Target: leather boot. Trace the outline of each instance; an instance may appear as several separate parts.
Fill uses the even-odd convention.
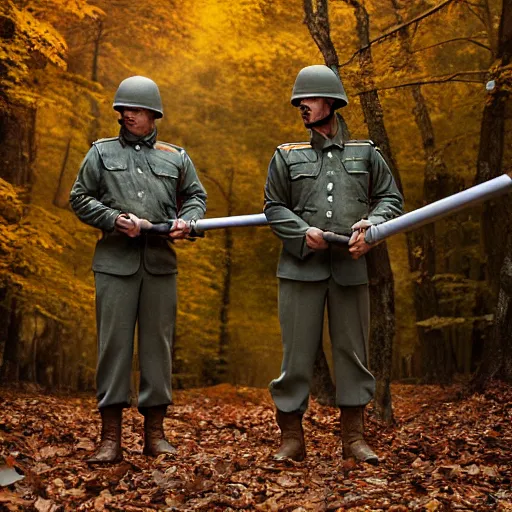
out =
[[[97,450],[87,462],[92,464],[113,463],[120,462],[123,458],[121,443],[122,413],[123,411],[123,405],[113,405],[104,407],[100,409],[102,423],[101,438],[100,444]]]
[[[145,416],[144,427],[144,445],[143,454],[155,457],[159,455],[167,453],[172,454],[176,452],[176,448],[171,445],[165,438],[163,426],[163,421],[166,414],[167,406],[163,405],[141,409],[142,414]]]
[[[276,419],[281,431],[281,443],[279,451],[272,457],[276,460],[282,460],[288,458],[297,461],[303,461],[306,455],[304,436],[302,425],[302,418],[303,414],[299,412],[291,412],[287,413],[276,409]]]
[[[379,461],[378,457],[367,444],[364,438],[364,406],[358,406],[356,407],[344,407],[340,408],[341,412],[341,425],[342,433],[343,455],[344,459],[353,458],[361,462],[366,462],[377,466]]]

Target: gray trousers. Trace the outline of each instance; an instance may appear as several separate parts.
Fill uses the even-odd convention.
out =
[[[177,305],[176,274],[152,275],[141,266],[136,274],[128,276],[119,276],[95,272],[98,346],[98,360],[96,378],[98,406],[103,407],[118,404],[129,405],[131,374],[134,345],[135,326],[138,320],[138,332],[140,379],[138,408],[142,408],[170,404],[172,400],[171,379],[171,351]]]
[[[341,407],[366,405],[373,397],[375,390],[375,379],[367,368],[368,337],[369,327],[369,294],[367,285],[351,286],[340,286],[332,278],[324,281],[310,282],[279,279],[279,316],[281,328],[283,348],[283,357],[280,377],[272,381],[269,387],[276,407],[283,412],[299,411],[304,412],[307,408],[315,358],[322,339],[324,312],[326,304],[328,309],[329,333],[331,338],[336,389],[336,404]]]

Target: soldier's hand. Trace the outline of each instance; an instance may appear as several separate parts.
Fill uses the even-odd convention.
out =
[[[169,234],[169,237],[173,239],[183,239],[189,236],[191,230],[190,223],[189,223],[182,219],[178,219],[173,222],[173,225]]]
[[[323,236],[323,232],[321,229],[314,227],[310,227],[306,232],[306,243],[309,248],[316,251],[319,250],[324,250],[328,248],[328,243],[324,240]]]
[[[365,219],[362,219],[354,224],[351,228],[353,231],[352,235],[349,241],[349,251],[352,258],[356,260],[367,252],[371,249],[372,245],[365,242],[365,232],[368,227],[372,226],[371,222]]]
[[[141,227],[141,221],[138,217],[131,213],[126,214],[124,213],[119,215],[116,219],[115,224],[115,228],[119,231],[125,234],[130,237],[136,237],[140,235]]]

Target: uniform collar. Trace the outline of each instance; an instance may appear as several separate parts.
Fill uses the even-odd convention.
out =
[[[124,126],[121,126],[119,137],[120,141],[123,146],[129,145],[134,146],[138,144],[141,145],[145,145],[151,149],[156,141],[157,133],[156,127],[154,131],[147,135],[141,137],[134,135],[127,130]]]
[[[339,121],[336,115],[337,128],[338,127],[336,134],[331,138],[326,138],[318,132],[314,130],[310,130],[310,142],[312,147],[317,150],[323,150],[328,148],[332,146],[336,146],[343,150],[344,144],[342,136],[342,129]]]

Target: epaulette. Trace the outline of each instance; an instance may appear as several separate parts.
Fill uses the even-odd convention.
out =
[[[172,144],[160,141],[158,141],[154,144],[153,148],[158,150],[175,153],[180,153],[183,149],[183,148],[173,145]]]
[[[287,143],[279,145],[278,148],[287,151],[297,149],[308,149],[312,148],[311,144],[308,142],[302,142],[298,143]]]
[[[370,145],[374,147],[376,147],[376,144],[371,140],[349,140],[343,143],[346,145]]]
[[[95,145],[102,144],[102,143],[118,141],[119,139],[119,137],[117,135],[116,137],[104,138],[99,139],[93,142],[92,144]]]

